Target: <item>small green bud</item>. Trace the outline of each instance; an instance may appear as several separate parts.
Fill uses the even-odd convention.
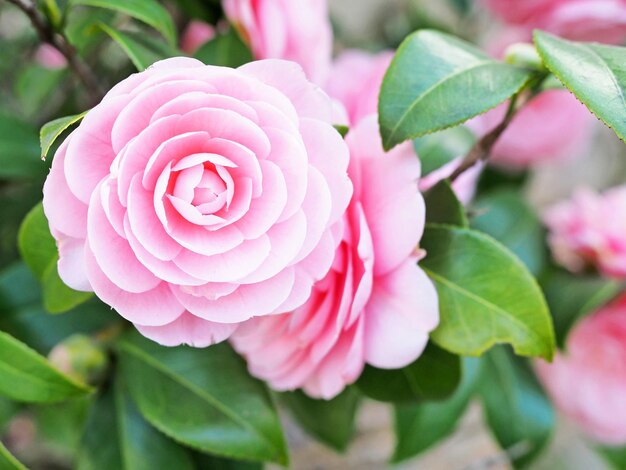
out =
[[[505,54],[504,61],[509,64],[516,65],[540,71],[545,71],[546,69],[541,58],[534,45],[527,43],[514,43],[505,50]]]
[[[91,337],[80,334],[76,334],[69,337],[54,347],[49,355],[49,359],[53,366],[69,376],[87,384],[94,385],[98,383],[103,379],[108,367],[109,360],[106,352],[100,343]]]

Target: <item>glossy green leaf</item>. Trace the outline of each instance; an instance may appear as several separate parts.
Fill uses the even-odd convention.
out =
[[[535,31],[534,39],[537,49],[548,69],[582,102],[600,119],[614,131],[620,139],[626,141],[626,101],[624,97],[626,90],[626,48],[592,43],[582,43],[565,40],[541,31]]]
[[[476,215],[472,220],[472,227],[490,235],[512,251],[527,267],[532,274],[536,276],[544,269],[546,261],[545,233],[537,215],[524,200],[519,191],[509,189],[505,189],[484,195],[477,199],[473,205],[473,210]]]
[[[548,442],[555,424],[555,414],[550,402],[541,389],[529,368],[520,358],[515,358],[503,348],[495,348],[486,355],[484,370],[479,386],[479,391],[489,426],[503,449],[510,449],[514,457],[513,462],[516,468],[525,468],[538,455]]]
[[[40,131],[40,137],[41,155],[42,159],[45,159],[55,141],[71,126],[81,120],[86,115],[87,111],[76,115],[68,116],[56,119],[45,124]]]
[[[218,457],[212,455],[200,453],[195,453],[194,458],[197,470],[263,470],[264,467],[262,463],[256,462],[249,462],[229,459]]]
[[[349,387],[339,395],[331,400],[316,400],[309,397],[300,391],[284,393],[280,395],[282,401],[289,409],[300,425],[315,438],[339,452],[345,451],[353,436],[354,432],[356,415],[361,399],[360,395],[353,387]]]
[[[595,276],[584,276],[574,275],[565,271],[555,269],[542,280],[542,287],[553,318],[557,343],[560,348],[564,347],[567,336],[572,327],[578,320],[609,302],[625,289],[625,283]]]
[[[100,24],[100,28],[106,32],[124,51],[128,56],[139,72],[146,69],[155,62],[168,58],[184,55],[181,52],[165,43],[144,34],[117,30],[109,27],[104,24]]]
[[[427,223],[433,223],[446,224],[461,227],[468,227],[469,223],[465,209],[462,204],[458,199],[450,183],[447,179],[441,181],[425,193],[424,197],[426,205],[426,219]]]
[[[226,343],[205,349],[195,349],[186,347],[170,348],[161,347],[135,333],[124,338],[119,344],[120,362],[130,393],[144,417],[154,426],[176,440],[196,449],[231,458],[262,461],[272,461],[285,464],[287,460],[285,444],[277,414],[269,392],[261,382],[249,376],[244,362]]]
[[[0,442],[0,469],[5,470],[27,470],[27,468],[16,459],[6,448],[2,442]]]
[[[457,126],[420,137],[413,140],[413,145],[422,165],[422,174],[426,175],[434,171],[455,159],[468,153],[468,152],[475,143],[476,138],[471,130],[464,126]]]
[[[44,305],[50,313],[63,313],[90,299],[93,295],[92,293],[75,291],[63,283],[58,274],[57,267],[58,255],[56,244],[50,232],[47,220],[43,211],[43,205],[39,203],[31,210],[22,223],[18,236],[18,244],[22,257],[42,284]]]
[[[432,30],[421,30],[407,37],[398,50],[384,78],[379,101],[379,120],[384,146],[388,150],[403,141],[457,125],[502,103],[521,90],[533,75],[528,70],[495,61],[476,47],[456,37]]]
[[[228,33],[220,35],[200,47],[193,56],[206,64],[233,67],[237,67],[253,60],[250,50],[235,31],[232,28]]]
[[[109,307],[95,298],[83,304],[60,316],[49,315],[44,309],[42,305],[40,286],[28,268],[23,264],[19,263],[9,267],[0,272],[0,330],[6,331],[42,354],[46,354],[59,342],[76,333],[93,334],[107,327],[114,321],[121,321],[120,317]]]
[[[554,335],[552,323],[544,297],[535,280],[518,258],[491,237],[473,230],[448,226],[431,225],[427,227],[420,246],[427,251],[427,256],[420,264],[435,283],[439,295],[440,315],[440,325],[431,336],[440,346],[452,352],[465,355],[480,355],[499,342],[511,344],[519,355],[543,357],[550,360],[554,352]]]
[[[42,178],[45,174],[46,170],[46,166],[41,162],[40,158],[38,138],[36,129],[30,124],[13,117],[0,113],[0,179],[27,179]]]
[[[401,369],[385,370],[367,366],[356,384],[366,396],[381,401],[398,403],[409,402],[420,402],[426,400],[443,400],[452,394],[458,386],[461,379],[461,361],[459,357],[444,350],[430,342],[423,354],[414,362],[408,366]]]
[[[52,403],[83,395],[91,391],[88,386],[81,384],[66,376],[51,366],[46,359],[30,348],[7,333],[0,331],[0,394],[17,401],[26,402]]]
[[[173,22],[167,10],[155,0],[70,0],[72,6],[81,5],[110,9],[128,15],[151,26],[161,33],[168,41],[173,46],[176,42],[176,34]]]
[[[479,381],[480,371],[480,360],[471,358],[464,358],[461,384],[450,398],[441,402],[428,402],[421,404],[401,405],[395,407],[395,423],[396,443],[392,461],[399,462],[418,455],[452,433],[456,427],[459,420],[463,415]]]
[[[77,460],[77,470],[139,470],[168,469],[193,470],[194,466],[191,457],[187,451],[148,424],[138,411],[119,379],[116,379],[113,387],[98,397],[89,414]]]

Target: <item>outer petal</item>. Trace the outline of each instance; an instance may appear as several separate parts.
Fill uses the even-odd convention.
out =
[[[415,264],[415,260],[409,259],[398,268],[388,274],[384,278],[375,280],[372,296],[365,310],[365,355],[367,363],[380,368],[398,368],[406,366],[419,357],[428,340],[428,333],[436,327],[439,319],[437,294],[434,287],[423,271]]]

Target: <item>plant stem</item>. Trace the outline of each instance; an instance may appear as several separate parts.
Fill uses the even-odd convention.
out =
[[[450,177],[450,181],[455,181],[459,176],[479,162],[487,160],[491,153],[493,146],[508,127],[519,109],[531,99],[534,95],[530,90],[526,89],[512,97],[504,118],[496,127],[476,142]]]
[[[96,77],[91,70],[78,56],[75,49],[69,42],[65,36],[55,32],[33,2],[30,0],[7,0],[11,3],[15,5],[27,15],[36,31],[41,41],[49,44],[56,48],[66,59],[70,68],[83,84],[89,96],[91,106],[95,105],[102,99],[103,93]]]

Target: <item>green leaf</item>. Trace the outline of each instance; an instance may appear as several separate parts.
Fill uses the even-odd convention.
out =
[[[55,241],[50,233],[47,220],[44,213],[42,204],[39,203],[31,210],[22,223],[18,236],[18,245],[23,259],[41,283],[43,288],[44,305],[50,313],[63,313],[90,299],[93,295],[92,293],[75,291],[63,283],[59,277],[57,268],[58,254]]]
[[[436,223],[452,225],[460,227],[468,227],[469,223],[465,209],[457,197],[451,185],[450,181],[446,179],[441,181],[425,193],[424,196],[426,207],[426,219],[427,223]]]
[[[77,459],[77,470],[139,470],[168,469],[193,470],[194,466],[191,458],[187,451],[148,424],[139,412],[118,378],[116,378],[113,387],[98,397],[90,412]]]
[[[193,455],[196,463],[196,469],[201,470],[263,470],[263,463],[241,461],[222,458],[206,454],[197,453]]]
[[[85,112],[75,115],[68,116],[56,119],[47,123],[41,128],[40,133],[41,159],[45,159],[54,143],[69,127],[78,122],[87,114],[87,110]]]
[[[606,304],[624,290],[625,286],[624,282],[602,278],[595,276],[583,276],[575,275],[559,269],[555,269],[542,280],[542,287],[553,318],[557,344],[560,348],[564,347],[568,333],[576,322],[581,318]]]
[[[396,444],[392,460],[394,462],[399,462],[415,456],[426,450],[453,432],[459,420],[462,416],[477,386],[480,374],[480,361],[472,358],[463,358],[462,381],[456,391],[448,400],[440,402],[428,402],[416,405],[401,405],[395,407],[395,422]]]
[[[420,137],[413,140],[413,146],[421,162],[423,175],[427,175],[455,159],[468,153],[468,152],[475,143],[476,138],[471,130],[464,126],[457,126]]]
[[[414,362],[408,366],[401,369],[385,370],[367,366],[356,384],[360,390],[367,396],[376,400],[395,403],[410,402],[420,402],[426,400],[442,400],[451,395],[457,388],[461,379],[461,364],[459,356],[449,353],[430,342],[423,354]]]
[[[503,348],[495,348],[486,355],[484,371],[479,387],[479,391],[489,426],[503,449],[509,449],[513,457],[513,462],[516,468],[526,467],[543,449],[551,435],[555,422],[555,414],[550,402],[541,389],[532,373],[520,358],[515,358]]]
[[[626,48],[598,44],[576,42],[565,40],[541,31],[535,31],[534,40],[538,51],[548,69],[584,104],[600,119],[615,132],[620,139],[626,142],[626,101],[624,97],[626,90]]]
[[[599,454],[613,469],[618,470],[623,470],[626,466],[626,447],[609,447],[599,446],[595,448]]]
[[[92,395],[76,399],[69,400],[65,402],[49,405],[32,407],[29,411],[34,417],[38,437],[44,442],[46,446],[54,449],[54,451],[69,458],[73,458],[76,454],[81,438],[82,431],[86,421],[87,413],[94,400]]]
[[[27,468],[16,459],[6,448],[2,442],[0,442],[0,468],[3,470],[27,470]]]
[[[109,307],[95,298],[60,316],[52,316],[47,314],[42,305],[40,287],[30,271],[24,264],[18,263],[0,272],[0,330],[4,330],[43,354],[47,354],[56,344],[76,333],[93,334],[108,326],[114,321],[120,321],[120,317]]]
[[[220,35],[200,47],[194,55],[194,57],[206,64],[233,67],[238,67],[253,60],[250,50],[235,31],[232,28],[228,33]]]
[[[0,435],[3,435],[6,427],[9,422],[18,410],[18,407],[16,403],[3,397],[0,397]]]
[[[386,74],[382,85],[379,104],[379,120],[384,146],[387,150],[405,140],[441,130],[461,123],[502,103],[521,90],[533,75],[530,71],[512,65],[496,62],[476,47],[453,36],[430,30],[421,30],[407,37],[398,50]]]
[[[111,28],[104,24],[100,24],[100,28],[104,31],[123,49],[137,69],[139,71],[143,71],[156,62],[164,59],[184,55],[180,51],[169,45],[142,33],[124,32]]]
[[[8,116],[0,113],[0,179],[26,179],[41,178],[45,175],[46,167],[41,161],[39,157],[39,147],[37,133],[36,129],[30,124],[13,117]]]
[[[70,0],[72,6],[80,5],[96,7],[114,10],[130,16],[151,26],[161,33],[168,41],[172,47],[176,42],[176,34],[173,22],[167,10],[155,0]]]
[[[523,199],[519,191],[508,189],[504,189],[483,196],[477,199],[473,206],[476,216],[472,220],[472,227],[492,236],[519,257],[533,275],[537,276],[544,269],[546,262],[545,234],[540,221],[536,214]]]
[[[356,413],[360,403],[361,397],[354,387],[349,387],[339,395],[331,400],[316,400],[309,397],[300,391],[284,393],[279,396],[302,427],[315,438],[339,452],[344,452],[353,437]]]
[[[92,391],[88,386],[81,384],[66,376],[57,370],[44,358],[24,344],[6,333],[0,331],[0,394],[17,401],[23,402],[52,403],[83,395]]]
[[[120,361],[123,373],[131,395],[145,418],[158,429],[176,440],[196,449],[231,458],[261,461],[272,461],[286,465],[287,459],[285,444],[277,414],[270,395],[263,383],[249,376],[244,361],[225,344],[217,345],[207,349],[195,349],[186,347],[170,348],[162,347],[134,333],[119,342]]]
[[[497,343],[510,343],[519,355],[538,356],[550,360],[554,352],[554,334],[550,316],[542,293],[535,280],[522,263],[504,247],[488,236],[473,230],[448,226],[428,225],[421,244],[428,255],[420,264],[435,283],[439,295],[440,315],[440,325],[431,336],[440,346],[452,352],[465,355],[480,355]]]

